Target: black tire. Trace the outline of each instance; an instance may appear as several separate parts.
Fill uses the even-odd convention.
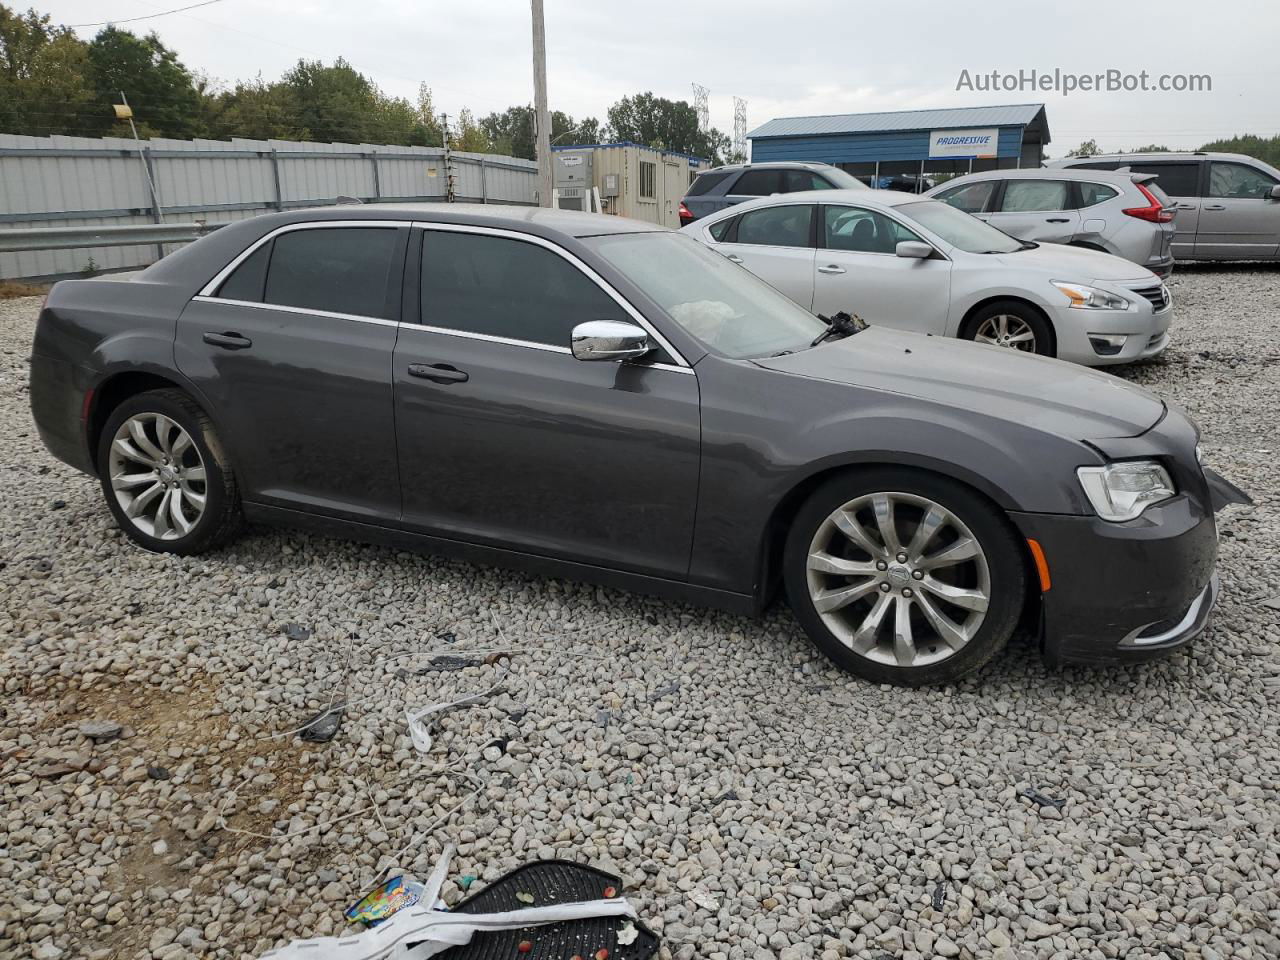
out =
[[[1019,622],[1026,591],[1025,551],[1006,517],[983,497],[955,481],[926,472],[902,468],[877,467],[843,473],[820,485],[798,511],[784,544],[783,573],[789,602],[799,622],[820,650],[840,668],[869,681],[912,687],[949,683],[979,670],[1004,647]],[[930,500],[959,519],[979,544],[986,561],[989,590],[986,611],[969,641],[942,659],[913,666],[889,664],[854,651],[831,630],[816,607],[810,591],[808,561],[811,544],[829,517],[839,508],[863,497],[885,492]],[[921,597],[910,603],[896,596],[885,597],[885,604],[901,604],[917,612],[910,614],[918,623],[925,613],[917,607]],[[901,507],[909,530],[913,511],[924,509],[908,502]],[[946,547],[944,526],[937,535],[938,548]],[[877,592],[855,602],[871,606]],[[849,615],[857,618],[865,608],[851,606]],[[934,643],[925,654],[926,659],[942,645]],[[893,605],[883,626],[892,627]],[[906,580],[906,585],[920,591],[920,585]],[[899,592],[896,586],[884,592]],[[892,645],[892,630],[887,642]]]
[[[1056,337],[1052,326],[1042,313],[1034,306],[1024,301],[1012,299],[992,301],[978,309],[965,323],[959,335],[961,339],[973,341],[986,322],[1003,314],[1016,318],[1025,324],[1033,333],[1035,340],[1033,352],[1040,356],[1056,357]]]
[[[149,551],[187,555],[200,554],[230,541],[242,527],[240,500],[234,470],[218,439],[212,423],[202,409],[185,393],[177,389],[163,389],[141,393],[122,402],[107,419],[97,440],[97,465],[104,498],[118,525],[129,538]],[[117,498],[112,482],[112,444],[118,430],[132,417],[155,413],[173,421],[189,436],[205,472],[204,487],[205,504],[203,511],[188,532],[172,539],[159,538],[141,529],[127,514]]]

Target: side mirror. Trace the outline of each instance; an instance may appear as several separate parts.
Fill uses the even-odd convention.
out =
[[[650,352],[653,348],[648,334],[644,329],[633,323],[608,320],[598,320],[579,324],[573,328],[571,336],[571,351],[576,359],[584,361],[620,361],[638,358]]]
[[[1276,185],[1271,188],[1268,195],[1269,199],[1276,200],[1280,200],[1280,185]]]
[[[901,241],[896,245],[895,252],[896,256],[904,258],[921,259],[929,259],[933,253],[933,249],[930,244],[920,241]]]

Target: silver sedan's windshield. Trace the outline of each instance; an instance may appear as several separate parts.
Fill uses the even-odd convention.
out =
[[[1011,253],[1025,248],[1026,244],[978,219],[947,204],[934,200],[922,200],[898,205],[894,209],[897,213],[921,225],[948,243],[966,252],[975,253]]]
[[[762,357],[806,348],[827,325],[761,280],[691,238],[670,232],[616,234],[583,240],[662,307],[686,331],[713,350],[732,358]]]

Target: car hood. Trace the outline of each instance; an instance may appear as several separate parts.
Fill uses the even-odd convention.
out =
[[[1056,274],[1051,279],[1080,283],[1094,280],[1106,282],[1149,281],[1157,285],[1160,281],[1151,271],[1126,259],[1099,251],[1060,244],[1042,243],[1036,247],[1008,254],[990,255],[991,259],[1011,267],[1032,267]]]
[[[1144,433],[1162,418],[1166,409],[1159,398],[1118,378],[1065,362],[965,341],[872,327],[856,335],[783,356],[755,361],[761,366],[784,373],[896,393],[1027,425],[1075,440],[1088,440],[1131,437]]]

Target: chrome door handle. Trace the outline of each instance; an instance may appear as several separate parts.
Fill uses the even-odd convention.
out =
[[[204,343],[232,350],[249,348],[253,345],[250,339],[233,332],[218,333],[214,332],[205,332],[202,337]]]
[[[825,266],[821,266],[817,268],[819,273],[835,275],[838,274],[845,274],[846,270],[838,265],[830,264]]]
[[[730,253],[731,254],[725,254],[726,259],[733,263],[740,264],[743,262],[742,258]]]
[[[1224,205],[1206,205],[1201,208],[1204,210],[1213,211],[1217,211],[1226,209]]]
[[[446,364],[410,364],[408,368],[408,374],[413,377],[423,379],[442,384],[465,382],[469,380],[469,375],[465,372]]]

